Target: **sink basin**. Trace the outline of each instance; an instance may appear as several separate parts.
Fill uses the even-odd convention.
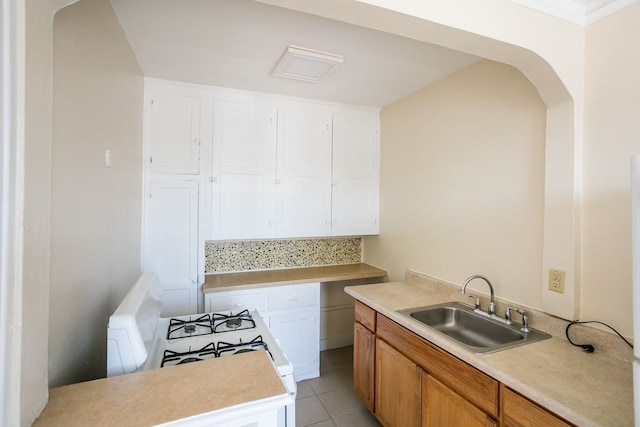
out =
[[[470,351],[480,354],[484,354],[535,342],[550,338],[549,334],[530,328],[530,332],[521,332],[519,324],[508,325],[475,312],[473,308],[457,301],[428,306],[399,310],[398,313],[429,327]]]

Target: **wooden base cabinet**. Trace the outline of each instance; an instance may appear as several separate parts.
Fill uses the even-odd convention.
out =
[[[574,425],[564,420],[537,404],[524,397],[502,384],[501,387],[501,395],[503,414],[502,425],[506,427],[569,427]]]
[[[422,427],[456,426],[477,427],[496,427],[498,424],[493,419],[473,405],[468,401],[447,387],[432,376],[423,371],[422,374]]]
[[[507,387],[470,365],[464,362],[360,302],[355,303],[354,351],[354,390],[369,409],[385,427],[496,427],[500,425],[506,427],[569,427],[573,425]]]
[[[375,360],[374,356],[376,351],[375,344],[375,334],[360,323],[356,322],[354,328],[354,390],[356,394],[370,411],[374,412],[374,367]]]
[[[375,407],[373,411],[380,422],[386,427],[402,426],[411,427],[439,427],[444,426],[477,427],[494,427],[498,425],[495,420],[457,393],[452,390],[382,339],[376,339],[375,344]]]
[[[421,369],[413,362],[384,341],[376,340],[375,389],[375,414],[379,421],[386,427],[400,426],[407,427],[419,427],[421,419],[421,390],[420,386],[421,374]]]

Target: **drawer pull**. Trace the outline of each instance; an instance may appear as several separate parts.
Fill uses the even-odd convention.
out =
[[[299,299],[297,295],[293,295],[289,297],[289,301],[293,302],[298,300]]]
[[[238,303],[234,304],[234,307],[237,308],[241,308],[245,307],[245,304],[243,303]]]

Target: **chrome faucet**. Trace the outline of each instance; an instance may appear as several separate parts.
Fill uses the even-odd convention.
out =
[[[495,299],[494,291],[493,287],[490,281],[485,277],[481,275],[473,275],[466,279],[463,284],[461,289],[461,293],[464,294],[467,286],[472,280],[477,279],[481,279],[485,281],[489,287],[490,291],[490,301],[489,306],[487,312],[490,316],[495,314],[495,304],[494,297]]]
[[[505,317],[508,323],[512,323],[511,320],[511,312],[514,311],[518,313],[522,316],[522,327],[519,329],[523,332],[530,332],[530,329],[528,327],[528,315],[523,309],[511,307],[508,307],[506,310]]]

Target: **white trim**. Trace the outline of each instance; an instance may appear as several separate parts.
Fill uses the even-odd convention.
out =
[[[512,2],[567,21],[583,26],[587,26],[634,3],[639,0],[533,0],[510,0]]]
[[[589,25],[614,13],[620,10],[637,2],[639,0],[616,0],[598,8],[597,10],[593,10],[588,13],[586,17],[586,21],[585,25]]]
[[[0,12],[0,95],[0,283],[0,425],[18,425],[21,419],[20,408],[20,365],[19,360],[21,334],[15,324],[21,313],[21,296],[19,284],[22,276],[21,260],[22,256],[22,234],[20,224],[23,195],[22,163],[23,159],[22,151],[24,147],[21,136],[23,127],[22,112],[23,87],[24,39],[20,37],[24,28],[24,0],[2,0]]]

